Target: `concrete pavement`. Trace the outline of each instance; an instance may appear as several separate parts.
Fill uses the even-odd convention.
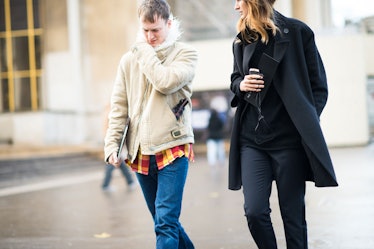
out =
[[[101,191],[100,186],[104,172],[102,167],[89,167],[70,175],[66,173],[41,178],[37,181],[0,188],[0,249],[63,249],[67,248],[92,249],[137,249],[154,248],[155,239],[153,231],[152,222],[139,187],[133,191],[128,190],[120,173],[116,169],[112,184],[118,191],[106,193]],[[363,147],[330,149],[340,186],[336,188],[316,188],[308,182],[306,199],[309,242],[309,249],[374,249],[374,145]],[[207,165],[205,157],[201,153],[191,165],[185,191],[181,221],[194,243],[197,249],[255,249],[256,247],[248,231],[243,213],[243,199],[241,191],[227,191],[227,164],[212,168]],[[275,188],[271,200],[273,221],[280,249],[286,248]]]

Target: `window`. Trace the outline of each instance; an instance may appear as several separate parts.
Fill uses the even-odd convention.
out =
[[[39,0],[0,0],[0,113],[22,111],[34,111],[40,108],[41,63],[41,41],[42,29],[40,28],[39,13]]]

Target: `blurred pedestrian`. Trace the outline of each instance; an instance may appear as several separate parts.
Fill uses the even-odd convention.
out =
[[[112,178],[113,171],[116,167],[110,164],[106,164],[105,166],[105,170],[104,177],[101,187],[102,187],[103,191],[110,192],[114,191],[115,189],[114,187],[110,185]],[[130,191],[135,189],[137,184],[136,183],[133,176],[132,172],[129,166],[124,163],[124,161],[122,161],[119,167],[123,176],[124,176],[125,180]],[[104,124],[104,134],[105,134],[108,127],[108,116],[110,108],[110,105],[107,105],[105,109]]]
[[[225,160],[225,151],[224,134],[224,130],[225,124],[223,120],[215,109],[211,109],[210,116],[207,129],[207,157],[209,165],[213,166],[218,163],[223,164]]]
[[[105,141],[105,158],[107,162],[119,168],[121,163],[117,156],[122,132],[127,118],[131,119],[126,139],[127,157],[125,161],[135,171],[149,210],[153,218],[157,249],[193,249],[194,245],[183,228],[179,220],[182,204],[183,192],[188,171],[189,161],[193,160],[193,153],[192,146],[194,138],[191,122],[191,97],[192,91],[191,84],[194,77],[197,60],[197,54],[196,50],[184,43],[179,42],[180,33],[178,21],[171,16],[169,4],[164,0],[145,0],[140,3],[138,11],[141,29],[140,34],[132,49],[123,56],[119,65],[111,99],[111,111],[109,117],[109,126]]]
[[[136,182],[134,181],[132,173],[128,165],[127,165],[122,161],[119,167],[120,170],[126,181],[128,188],[128,190],[133,191],[136,187]],[[116,189],[110,185],[112,177],[112,173],[113,171],[116,167],[110,164],[107,164],[105,170],[105,175],[103,180],[102,187],[103,191],[110,192],[114,191]]]
[[[233,44],[234,66],[231,78],[231,90],[235,95],[231,103],[231,107],[237,107],[233,127],[229,159],[229,189],[237,190],[243,187],[244,201],[244,210],[250,232],[259,249],[276,249],[277,245],[270,215],[271,211],[269,200],[271,193],[273,179],[276,183],[279,203],[286,237],[287,249],[303,249],[308,248],[305,214],[305,200],[306,180],[314,181],[317,187],[338,186],[329,153],[320,125],[319,118],[327,100],[328,93],[326,76],[324,66],[315,43],[313,31],[305,24],[300,21],[286,17],[273,9],[274,0],[236,0],[235,8],[239,13],[238,34]]]

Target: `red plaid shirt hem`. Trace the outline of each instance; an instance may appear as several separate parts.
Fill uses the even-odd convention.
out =
[[[184,144],[186,145],[181,145],[162,151],[155,154],[157,166],[159,170],[171,164],[174,160],[183,156],[187,157],[190,161],[194,161],[194,154],[192,144]],[[130,166],[134,172],[143,174],[148,175],[149,169],[150,155],[142,155],[140,149],[136,158],[132,164],[127,160],[125,160],[126,164]]]

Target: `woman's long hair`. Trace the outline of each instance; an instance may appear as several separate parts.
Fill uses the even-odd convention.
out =
[[[274,15],[273,5],[276,0],[241,0],[246,4],[248,9],[248,15],[244,18],[240,18],[237,24],[237,30],[241,33],[242,37],[246,42],[251,43],[257,40],[261,35],[261,41],[266,44],[269,40],[269,35],[267,31],[271,29],[271,33],[275,36],[277,29],[273,19]]]

